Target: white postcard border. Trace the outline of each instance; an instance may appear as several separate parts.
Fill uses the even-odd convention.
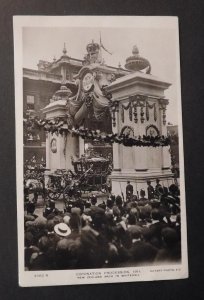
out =
[[[24,287],[29,286],[71,285],[76,284],[112,283],[117,282],[146,281],[188,278],[187,242],[186,213],[184,175],[183,133],[182,126],[181,91],[180,74],[179,37],[178,30],[178,17],[126,16],[14,16],[13,21],[14,38],[15,84],[15,107],[16,129],[16,175],[17,193],[18,249],[19,279],[19,285]],[[98,269],[54,271],[24,271],[24,228],[23,187],[23,94],[22,51],[22,33],[23,27],[94,27],[153,28],[162,28],[174,29],[177,36],[177,98],[179,121],[179,148],[180,170],[181,209],[182,260],[181,264],[175,265],[164,265],[145,267],[112,268],[104,269]]]

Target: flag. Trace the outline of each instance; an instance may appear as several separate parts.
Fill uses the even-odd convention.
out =
[[[100,48],[101,46],[104,50],[105,51],[111,55],[113,54],[107,50],[102,43],[101,36],[101,31],[100,33]]]

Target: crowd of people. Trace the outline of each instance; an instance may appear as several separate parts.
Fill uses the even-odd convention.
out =
[[[134,194],[134,189],[130,182],[127,183],[125,200],[123,196],[111,194],[102,200],[97,199],[96,195],[91,195],[90,199],[83,199],[79,190],[75,197],[67,202],[64,210],[60,211],[53,200],[48,200],[42,215],[35,214],[36,208],[36,202],[28,201],[26,204],[24,223],[25,229],[25,270],[48,270],[104,268],[147,265],[169,263],[178,263],[181,259],[181,238],[180,215],[180,205],[179,188],[173,184],[168,188],[163,187],[160,183],[158,178],[156,188],[152,186],[150,181],[147,182],[147,198],[145,190],[141,189],[139,193]]]

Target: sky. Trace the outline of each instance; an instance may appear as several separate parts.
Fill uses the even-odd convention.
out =
[[[79,27],[74,28],[68,27],[64,28],[50,27],[23,27],[23,67],[27,68],[36,69],[39,60],[53,61],[53,56],[57,59],[61,57],[64,43],[66,43],[67,55],[74,58],[82,59],[86,53],[86,45],[92,41],[99,42],[101,33],[102,42],[107,50],[113,54],[111,55],[103,50],[103,57],[106,64],[117,67],[119,63],[124,67],[126,58],[132,55],[132,49],[134,45],[137,45],[141,56],[146,58],[150,61],[152,68],[151,74],[159,77],[159,78],[172,84],[169,89],[165,91],[165,95],[169,102],[167,109],[167,122],[178,124],[177,101],[177,49],[175,29],[159,28],[121,28]]]

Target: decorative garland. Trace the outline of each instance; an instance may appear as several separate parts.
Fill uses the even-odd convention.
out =
[[[137,108],[140,107],[140,117],[141,123],[144,123],[145,119],[144,115],[144,111],[145,106],[144,99],[146,98],[142,97],[141,99],[137,97],[135,101],[130,100],[128,104],[127,102],[127,105],[123,104],[121,106],[121,119],[124,124],[124,116],[125,118],[124,112],[125,110],[129,110],[129,119],[131,122],[134,114],[134,122],[137,123],[138,121],[138,117]],[[149,117],[148,112],[149,114],[148,108],[155,108],[154,113],[154,120],[156,117],[155,118],[155,113],[156,107],[154,103],[152,107],[147,101],[146,108],[146,115],[149,120]]]
[[[144,147],[161,147],[170,145],[170,141],[169,137],[162,136],[156,135],[158,136],[145,136],[147,135],[130,137],[126,134],[115,134],[113,133],[109,134],[105,134],[98,130],[91,130],[82,127],[76,128],[69,126],[67,122],[67,118],[58,118],[51,120],[40,119],[36,117],[32,119],[33,124],[39,128],[44,128],[45,132],[49,132],[52,134],[65,134],[70,133],[74,136],[79,136],[83,139],[86,139],[97,142],[111,143],[109,144],[115,143],[122,144],[129,147],[133,146]],[[24,119],[24,123],[25,127],[28,120]],[[31,122],[30,118],[29,122]]]
[[[154,109],[154,120],[156,123],[157,119],[157,114],[156,107],[156,103],[150,104],[147,100],[146,105],[146,118],[148,122],[149,120],[149,109]]]

